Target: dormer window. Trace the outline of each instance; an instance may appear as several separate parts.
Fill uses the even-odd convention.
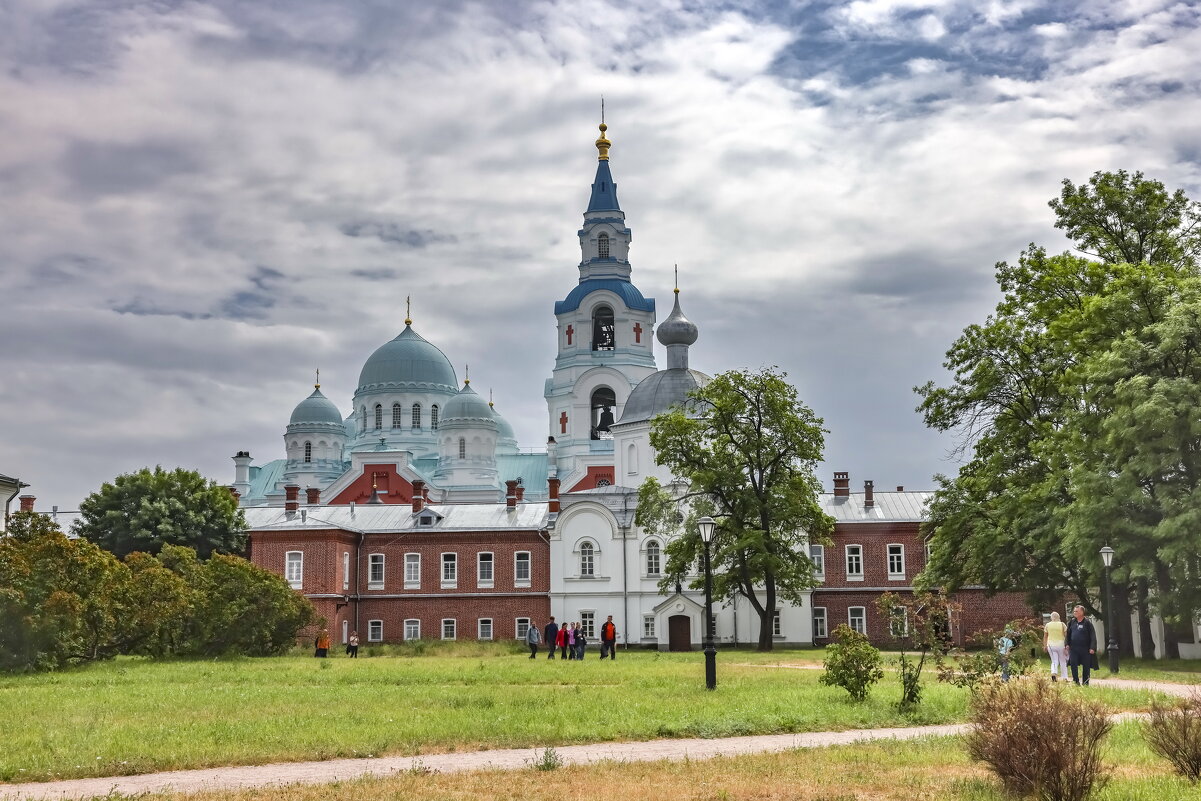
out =
[[[423,515],[418,518],[419,526],[429,527],[434,525],[435,519],[433,515]]]
[[[614,315],[611,308],[601,304],[593,311],[593,327],[592,350],[597,351],[609,351],[615,348],[615,336]]]
[[[598,256],[601,258],[608,258],[610,254],[609,239],[607,233],[601,232],[598,236],[597,242],[598,244]]]

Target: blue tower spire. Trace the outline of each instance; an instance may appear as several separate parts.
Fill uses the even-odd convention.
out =
[[[595,143],[598,150],[598,166],[595,179],[592,185],[591,197],[586,211],[620,211],[616,190],[617,188],[610,171],[608,151],[612,144],[606,137],[607,126],[603,121],[599,126],[600,136]]]

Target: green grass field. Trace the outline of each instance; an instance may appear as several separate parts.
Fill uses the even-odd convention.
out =
[[[420,658],[386,657],[318,660],[301,656],[264,659],[158,662],[129,658],[59,673],[0,677],[0,705],[6,725],[5,746],[0,752],[0,778],[7,782],[138,773],[170,769],[387,754],[411,754],[496,747],[522,747],[665,737],[705,737],[923,724],[963,720],[967,693],[927,679],[925,700],[916,713],[904,717],[894,709],[900,690],[891,672],[863,705],[850,704],[843,690],[818,685],[819,670],[767,669],[766,664],[813,662],[813,651],[786,653],[721,652],[718,692],[705,692],[701,654],[623,653],[618,661],[532,661],[502,646],[455,649],[446,655],[435,649]],[[1096,694],[1117,708],[1141,708],[1149,702],[1149,693],[1098,689]]]

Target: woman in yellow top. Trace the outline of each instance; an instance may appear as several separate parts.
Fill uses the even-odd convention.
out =
[[[1052,681],[1057,681],[1057,672],[1064,680],[1068,680],[1068,674],[1066,636],[1066,626],[1061,620],[1058,612],[1051,612],[1051,619],[1044,627],[1044,648],[1050,656]]]

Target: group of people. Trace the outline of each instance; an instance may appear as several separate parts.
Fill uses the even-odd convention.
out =
[[[1054,682],[1061,678],[1067,682],[1069,666],[1072,680],[1077,685],[1088,686],[1097,648],[1097,635],[1092,622],[1086,618],[1083,605],[1075,605],[1071,619],[1065,625],[1057,612],[1052,612],[1050,621],[1045,624],[1043,645],[1051,660],[1051,677]]]
[[[327,658],[331,641],[328,630],[322,629],[318,634],[314,642],[315,651],[314,656],[318,658]],[[359,637],[356,631],[352,631],[347,641],[345,649],[348,657],[353,658],[357,658],[359,646]]]
[[[580,622],[566,623],[560,626],[552,615],[545,627],[541,631],[533,620],[526,632],[526,643],[530,650],[530,660],[535,658],[542,643],[547,646],[547,658],[554,660],[557,650],[563,660],[584,660],[587,636]],[[601,627],[600,636],[601,649],[600,658],[616,658],[616,644],[617,630],[611,614]]]

